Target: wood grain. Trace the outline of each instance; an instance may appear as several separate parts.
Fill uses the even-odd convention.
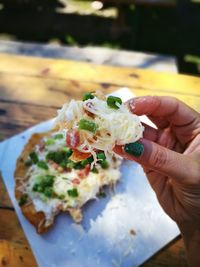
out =
[[[34,105],[30,112],[34,112],[34,109],[40,108],[42,113],[45,113],[45,107],[57,109],[63,105],[63,103],[72,98],[79,99],[81,98],[84,92],[97,90],[99,89],[105,93],[111,92],[120,88],[120,86],[114,85],[107,83],[85,82],[81,82],[73,80],[66,80],[54,79],[39,77],[26,76],[18,74],[12,74],[12,79],[10,79],[10,74],[6,73],[0,73],[0,101],[5,102],[11,103],[30,104]],[[144,88],[141,86],[129,87],[137,96],[148,95],[168,95],[176,97],[181,100],[188,104],[200,112],[200,90],[198,90],[198,94],[196,95],[192,93],[191,94],[183,92],[179,93],[175,91],[168,91],[160,89],[159,91],[155,91],[149,84],[149,87]],[[2,104],[0,106],[0,117],[6,112],[1,108]],[[25,104],[22,108],[26,109]],[[159,84],[162,84],[161,80]]]
[[[0,267],[30,267],[36,267],[37,265],[29,245],[23,232],[21,226],[15,213],[13,210],[1,209],[0,210],[0,263]]]
[[[0,209],[4,208],[8,208],[13,209],[13,206],[7,192],[4,184],[3,181],[1,174],[0,172]]]
[[[80,62],[76,62],[67,60],[60,60],[28,57],[22,56],[9,56],[6,54],[0,54],[0,72],[12,74],[20,74],[24,76],[31,76],[44,77],[53,79],[72,80],[82,82],[86,82],[110,84],[117,86],[127,86],[132,88],[149,89],[153,90],[155,93],[159,92],[187,94],[187,95],[200,96],[200,79],[196,77],[166,73],[160,73],[149,70],[145,70],[122,67],[124,68],[98,65]]]
[[[0,99],[0,131],[1,135],[0,136],[0,140],[4,140],[6,138],[10,137],[23,131],[32,126],[41,122],[52,118],[56,116],[57,110],[57,108],[45,107],[43,106],[26,103],[20,103],[20,101],[19,100],[17,105],[14,101],[12,102],[7,101],[3,102]]]
[[[15,242],[11,242],[4,240],[0,240],[0,267],[36,267],[37,265],[35,261],[31,251],[28,247],[23,244],[20,244]]]
[[[141,267],[187,267],[187,265],[185,253],[184,246],[182,238],[178,237],[176,240],[171,242],[171,243],[156,254],[150,259],[148,261],[141,265]]]
[[[122,86],[128,86],[137,96],[146,95],[170,95],[182,100],[200,112],[200,79],[195,77],[162,73],[158,73],[147,70],[143,70],[127,68],[117,68],[106,66],[101,66],[70,61],[60,60],[45,59],[17,56],[11,56],[4,54],[0,54],[0,140],[11,136],[33,125],[56,116],[56,110],[66,101],[72,98],[80,99],[84,92],[100,89],[105,93],[115,90]],[[35,267],[37,266],[27,241],[22,230],[2,182],[1,180],[0,185],[0,267]],[[146,263],[141,266],[145,267],[186,267],[185,253],[182,239],[179,238],[158,253]]]

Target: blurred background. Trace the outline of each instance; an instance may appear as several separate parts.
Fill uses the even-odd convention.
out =
[[[6,51],[15,53],[16,48],[20,53],[28,53],[28,49],[32,53],[42,53],[42,46],[36,46],[39,44],[48,44],[49,49],[44,52],[45,56],[55,57],[59,57],[59,50],[52,50],[51,47],[67,46],[68,47],[104,47],[116,50],[126,50],[167,56],[175,58],[178,72],[195,75],[200,75],[200,0],[103,0],[99,1],[83,0],[0,0],[0,51]],[[34,46],[25,46],[19,44],[28,42],[36,44]],[[18,42],[14,47],[10,41]],[[139,64],[138,67],[144,67]],[[160,60],[159,56],[156,60]]]

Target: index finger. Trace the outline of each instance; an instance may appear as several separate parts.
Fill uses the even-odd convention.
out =
[[[198,120],[200,121],[200,114],[182,102],[177,99],[173,97],[163,96],[164,97],[154,96],[143,96],[145,97],[140,97],[134,98],[128,101],[128,104],[130,109],[134,114],[139,115],[144,115],[161,118],[168,121],[174,125],[175,126],[183,126],[191,124],[195,121]]]

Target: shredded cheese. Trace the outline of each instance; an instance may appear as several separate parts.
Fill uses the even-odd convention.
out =
[[[37,164],[34,164],[29,167],[27,171],[26,177],[16,177],[21,182],[17,189],[19,191],[28,195],[30,200],[28,203],[32,202],[37,212],[43,211],[45,215],[45,226],[51,225],[53,221],[56,214],[61,210],[67,210],[71,207],[72,208],[79,208],[83,206],[87,201],[91,199],[95,199],[100,189],[103,186],[117,183],[120,177],[120,173],[119,168],[121,161],[118,157],[114,160],[116,161],[112,161],[108,169],[104,170],[99,166],[97,166],[98,170],[98,173],[89,172],[82,180],[79,176],[80,170],[72,169],[69,171],[60,171],[59,168],[55,168],[50,161],[46,162],[48,169],[43,169],[38,167]],[[42,193],[33,191],[34,184],[38,182],[39,177],[46,175],[52,175],[55,177],[53,186],[53,190],[57,195],[61,195],[64,197],[62,199],[54,198],[46,198]],[[46,156],[49,152],[57,151],[61,151],[66,146],[64,137],[61,139],[54,139],[55,142],[50,145],[46,145],[41,151],[39,144],[36,145],[34,149],[37,154],[39,160],[45,160]],[[78,196],[75,198],[69,196],[67,191],[75,187],[78,191]],[[50,136],[42,138],[41,142],[44,143],[50,138],[54,138],[55,134],[53,132]],[[72,181],[76,179],[79,178],[79,184],[74,184]],[[57,134],[61,134],[64,136],[65,131],[55,133]],[[25,178],[29,177],[29,179]]]
[[[113,148],[117,145],[124,145],[128,143],[135,142],[141,138],[143,133],[143,127],[138,116],[131,113],[126,105],[117,103],[118,109],[113,109],[108,106],[106,100],[99,99],[96,95],[93,99],[89,99],[85,101],[78,101],[72,100],[68,103],[64,104],[62,108],[58,111],[58,115],[56,120],[56,124],[60,125],[60,128],[67,130],[73,129],[78,131],[80,135],[82,142],[76,149],[82,152],[88,152],[92,154],[96,163],[96,150],[102,150],[105,154],[108,159],[111,158]],[[79,122],[81,119],[92,120],[98,127],[96,133],[90,131],[84,130],[79,129]]]

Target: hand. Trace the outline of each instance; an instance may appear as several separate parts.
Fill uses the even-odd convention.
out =
[[[145,125],[144,138],[135,144],[129,144],[123,147],[115,147],[114,151],[126,159],[133,160],[141,164],[147,176],[151,186],[154,190],[161,205],[165,211],[179,226],[185,238],[186,246],[189,246],[189,242],[193,235],[198,245],[198,249],[200,252],[200,114],[195,111],[183,103],[172,97],[154,97],[149,96],[132,99],[128,103],[129,107],[132,112],[138,115],[147,115],[150,120],[155,123],[158,129],[155,129]],[[196,266],[192,261],[192,267],[200,266],[200,255]]]

